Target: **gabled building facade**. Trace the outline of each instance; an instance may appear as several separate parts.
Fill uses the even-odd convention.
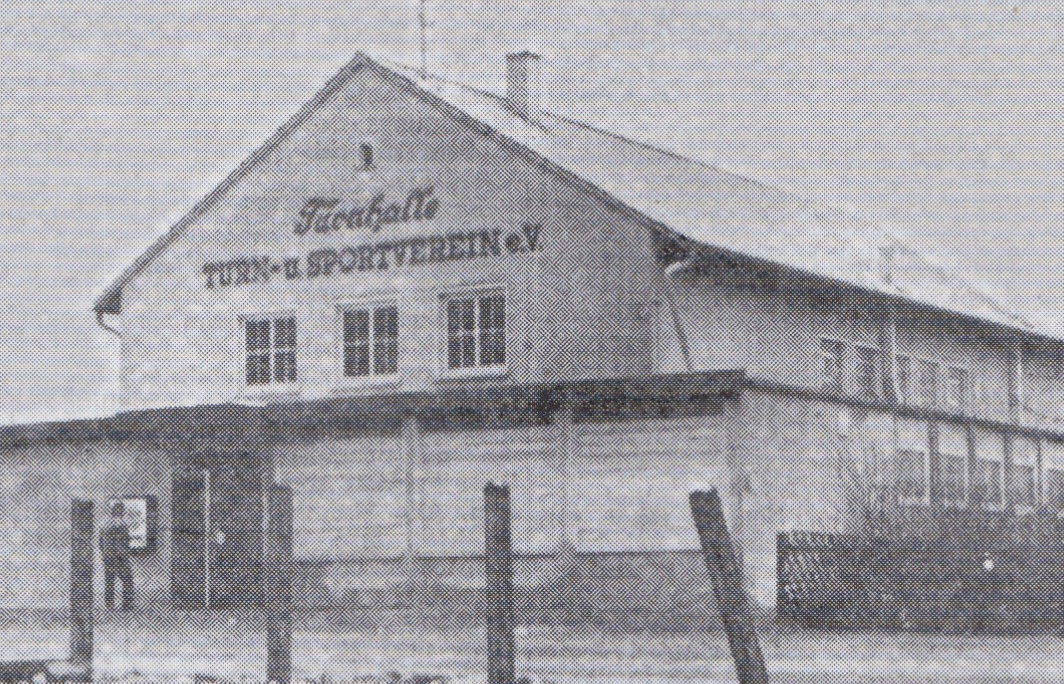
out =
[[[770,607],[776,592],[776,534],[791,529],[847,531],[869,510],[932,511],[956,506],[1027,512],[1064,509],[1064,430],[1061,426],[1062,342],[1026,326],[977,292],[876,230],[744,178],[553,115],[537,107],[530,87],[536,58],[528,53],[509,57],[510,92],[503,98],[357,56],[261,148],[128,269],[96,302],[96,316],[121,337],[123,398],[129,412],[102,422],[11,430],[3,452],[13,476],[1,494],[15,517],[57,527],[70,496],[151,498],[158,533],[136,569],[149,599],[189,607],[254,602],[262,563],[263,488],[275,481],[293,487],[299,596],[308,605],[381,605],[417,585],[420,596],[443,595],[476,584],[481,486],[490,479],[513,487],[516,550],[525,561],[518,582],[546,590],[571,571],[574,556],[620,565],[663,596],[672,576],[702,577],[685,497],[693,487],[718,487],[741,550],[750,594]],[[47,590],[24,587],[24,570],[0,568],[11,587],[0,601],[49,604]],[[58,478],[33,501],[17,499],[26,478],[53,471]],[[19,543],[45,550],[47,537],[33,531]]]

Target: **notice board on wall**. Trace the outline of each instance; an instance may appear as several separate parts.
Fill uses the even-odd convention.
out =
[[[150,495],[137,495],[135,496],[114,497],[108,500],[107,510],[109,513],[114,503],[121,502],[124,507],[124,519],[129,530],[130,540],[130,550],[135,553],[149,553],[155,549],[158,526],[158,506],[157,497]]]

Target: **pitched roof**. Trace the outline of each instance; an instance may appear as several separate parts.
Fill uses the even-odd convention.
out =
[[[369,67],[432,104],[552,170],[649,223],[712,248],[781,265],[802,272],[1033,333],[1035,327],[962,280],[886,233],[882,228],[862,222],[842,210],[819,208],[796,196],[745,177],[539,109],[530,122],[513,113],[503,97],[437,76],[420,77],[416,69],[391,63],[386,66],[359,54],[333,77],[322,90],[215,189],[133,263],[99,298],[94,306],[97,314],[120,312],[122,288],[255,165],[297,128],[363,67]]]

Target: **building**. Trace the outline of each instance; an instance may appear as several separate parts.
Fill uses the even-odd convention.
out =
[[[702,577],[686,497],[694,486],[719,487],[741,552],[748,589],[769,609],[776,596],[776,534],[782,530],[847,530],[868,508],[902,510],[917,517],[950,506],[1026,512],[1064,509],[1064,435],[1061,340],[1034,329],[958,279],[872,227],[725,171],[548,113],[535,101],[535,55],[508,56],[508,93],[503,97],[357,56],[258,150],[128,268],[97,300],[95,314],[120,337],[125,413],[105,420],[12,428],[4,436],[0,505],[8,562],[0,564],[0,601],[12,606],[64,606],[66,513],[70,497],[142,499],[147,520],[143,553],[134,567],[147,600],[187,608],[255,601],[261,572],[264,486],[273,480],[293,487],[299,599],[307,605],[392,605],[410,582],[443,595],[475,585],[481,544],[481,489],[486,480],[507,481],[514,490],[515,538],[524,586],[546,586],[574,557],[607,559],[668,600],[670,576]]]

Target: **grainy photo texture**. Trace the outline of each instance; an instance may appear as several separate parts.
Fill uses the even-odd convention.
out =
[[[1064,156],[1064,9],[1028,3],[618,2],[384,0],[166,3],[17,0],[0,8],[0,160],[0,682],[105,682],[114,684],[813,683],[1057,682],[1064,659],[1064,334],[1061,161]]]

